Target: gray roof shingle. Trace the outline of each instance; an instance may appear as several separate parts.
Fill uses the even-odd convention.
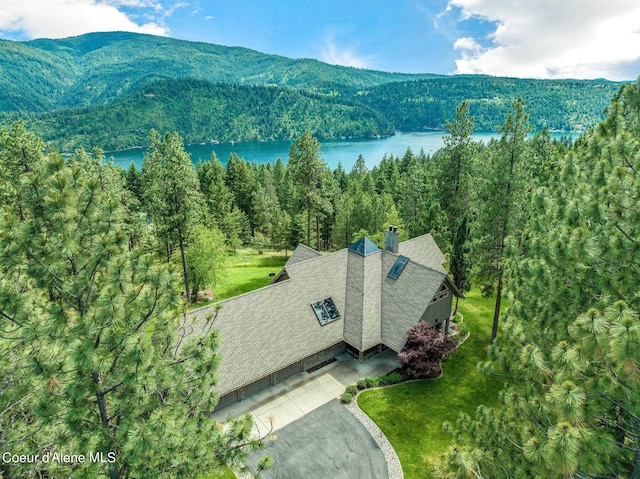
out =
[[[427,234],[403,242],[398,245],[398,254],[409,257],[412,261],[444,273],[445,271],[443,265],[446,261],[446,259],[433,238],[431,234]]]

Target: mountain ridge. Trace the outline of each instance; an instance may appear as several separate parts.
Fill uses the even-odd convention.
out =
[[[442,129],[455,115],[455,107],[466,98],[479,130],[491,130],[501,123],[512,101],[521,96],[525,99],[535,129],[578,130],[588,128],[598,123],[611,99],[624,83],[601,80],[542,80],[472,75],[448,75],[393,73],[327,64],[313,59],[295,59],[263,53],[243,47],[232,47],[129,32],[89,33],[63,39],[39,39],[21,42],[0,39],[0,126],[23,118],[29,127],[57,148],[66,151],[76,145],[117,149],[139,146],[149,128],[171,129],[190,141],[199,142],[211,139],[252,140],[289,139],[308,129],[321,138],[348,136],[363,137],[389,134],[396,130]],[[159,95],[154,101],[144,101],[145,90],[151,84],[170,94]]]

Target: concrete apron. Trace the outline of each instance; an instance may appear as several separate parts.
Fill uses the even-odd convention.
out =
[[[274,386],[269,387],[241,401],[214,412],[212,416],[214,420],[222,422],[228,417],[238,417],[247,413],[251,414],[254,420],[253,433],[255,437],[261,437],[270,432],[282,428],[344,393],[346,386],[353,384],[360,378],[373,377],[391,372],[400,365],[397,354],[391,350],[386,351],[361,362],[345,352],[337,356],[336,361],[311,373],[305,372],[297,374]]]

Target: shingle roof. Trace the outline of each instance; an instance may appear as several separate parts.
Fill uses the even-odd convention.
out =
[[[323,256],[319,252],[303,244],[299,244],[293,252],[291,256],[286,263],[285,267],[289,265],[293,264],[320,256]]]
[[[343,333],[343,317],[321,327],[310,304],[331,296],[342,317],[345,310],[346,249],[334,253],[294,264],[287,267],[290,279],[220,302],[220,308],[211,326],[219,332],[221,341],[218,352],[221,358],[219,383],[217,389],[221,396],[342,341]],[[192,334],[202,334],[207,332],[209,325],[206,318],[215,313],[215,306],[194,311],[191,315],[195,321]]]
[[[221,395],[233,391],[344,340],[362,351],[381,343],[399,352],[405,341],[405,331],[419,320],[446,276],[442,264],[445,259],[431,235],[425,235],[399,244],[399,252],[410,259],[397,279],[388,278],[388,273],[399,255],[381,250],[367,237],[348,248],[324,256],[303,245],[298,246],[285,266],[287,274],[279,282],[219,303],[219,309],[215,306],[192,311],[189,315],[189,325],[182,325],[185,336],[206,334],[212,329],[218,330],[221,338],[218,353],[221,357],[220,378],[217,390]],[[329,298],[333,300],[342,317],[324,325],[320,324],[310,304]],[[213,323],[206,317],[215,315]]]
[[[433,238],[431,234],[427,234],[403,242],[398,244],[398,254],[409,257],[412,261],[444,273],[445,271],[443,265],[446,261],[446,259]]]

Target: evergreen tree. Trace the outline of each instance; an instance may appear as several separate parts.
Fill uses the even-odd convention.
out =
[[[452,122],[446,121],[446,128],[449,135],[443,137],[444,143],[444,148],[438,152],[437,159],[433,161],[435,172],[435,195],[447,217],[450,231],[455,234],[462,217],[467,211],[469,207],[469,189],[471,161],[475,151],[475,144],[471,138],[474,130],[474,120],[469,115],[469,108],[468,103],[465,99],[456,109],[456,119]]]
[[[75,161],[69,167],[61,157],[54,155],[22,176],[19,184],[21,204],[3,203],[0,227],[0,404],[0,448],[17,453],[75,452],[100,452],[112,462],[87,462],[70,465],[52,461],[35,464],[16,464],[0,469],[5,477],[96,477],[125,478],[194,477],[203,471],[217,471],[221,465],[243,457],[244,444],[253,444],[249,416],[222,428],[207,417],[215,406],[216,334],[212,334],[179,343],[176,277],[169,265],[160,263],[139,248],[129,250],[119,195],[104,187],[99,180],[84,174],[81,163]]]
[[[306,240],[307,246],[311,246],[311,220],[320,211],[322,200],[321,194],[322,174],[324,163],[320,156],[320,144],[311,134],[307,129],[304,134],[297,138],[295,143],[290,147],[288,168],[293,182],[298,194],[299,205],[306,214],[307,221],[306,226]]]
[[[249,164],[235,153],[231,153],[226,166],[226,182],[229,189],[234,194],[234,205],[238,208],[247,216],[252,233],[254,228],[253,193],[256,187],[256,179],[254,173]]]
[[[450,451],[450,462],[458,477],[499,478],[640,478],[640,393],[640,295],[640,211],[636,205],[640,194],[640,83],[624,86],[611,104],[604,121],[566,152],[556,172],[550,175],[549,184],[536,190],[532,204],[533,213],[521,235],[508,241],[507,284],[512,298],[504,326],[504,336],[490,347],[491,362],[482,367],[488,373],[504,375],[506,382],[499,409],[481,407],[474,418],[462,417],[457,426],[459,441],[471,441],[472,448],[457,446]]]
[[[468,262],[469,242],[470,229],[468,223],[467,216],[464,215],[459,225],[455,235],[451,253],[449,270],[453,281],[461,292],[468,292],[471,288],[470,267]]]
[[[400,175],[398,206],[399,213],[405,224],[407,231],[409,237],[415,237],[427,232],[426,215],[429,204],[425,173],[422,167],[413,155],[405,156],[407,159],[407,164],[403,167],[407,170]]]
[[[517,220],[521,217],[518,210],[522,203],[522,194],[525,189],[520,174],[524,157],[526,137],[530,129],[523,99],[519,97],[508,112],[505,122],[498,130],[503,134],[499,141],[492,141],[484,151],[482,169],[483,177],[479,186],[479,197],[476,201],[477,215],[475,222],[474,243],[475,263],[479,277],[486,283],[485,290],[488,294],[493,291],[493,287],[497,283],[495,308],[491,338],[492,343],[497,336],[504,277],[504,258],[507,236],[516,235],[523,225]]]
[[[224,224],[225,219],[231,212],[233,205],[233,194],[229,189],[226,183],[226,173],[221,163],[213,151],[210,161],[203,162],[199,161],[196,166],[196,170],[199,182],[200,189],[208,206],[207,211],[208,215],[205,221],[208,226],[219,228]]]
[[[171,260],[172,244],[177,242],[180,250],[186,300],[191,301],[191,293],[186,255],[187,242],[194,227],[201,222],[203,200],[199,188],[198,178],[189,156],[185,151],[182,138],[178,135],[168,133],[162,138],[153,129],[149,136],[151,147],[143,162],[145,205],[153,220],[154,228],[158,236],[167,242],[167,258]]]
[[[44,142],[34,134],[26,130],[24,122],[19,121],[12,124],[9,130],[0,129],[0,169],[2,173],[0,177],[0,204],[16,204],[19,208],[22,203],[20,181],[23,175],[33,172],[40,164],[44,148]]]

